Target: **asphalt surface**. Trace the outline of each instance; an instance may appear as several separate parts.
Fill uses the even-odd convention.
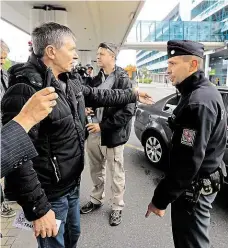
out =
[[[154,189],[164,173],[152,167],[144,155],[143,148],[134,133],[134,129],[132,130],[131,136],[125,148],[124,154],[126,175],[126,185],[125,202],[126,206],[123,212],[123,221],[118,227],[110,227],[108,221],[111,209],[110,202],[110,180],[107,176],[106,195],[106,201],[103,207],[92,213],[81,216],[81,227],[82,231],[78,247],[82,248],[86,247],[91,248],[145,248],[149,247],[162,248],[173,248],[170,215],[170,207],[167,209],[165,217],[162,218],[152,215],[147,219],[144,217],[149,203],[153,194]],[[228,186],[218,196],[211,212],[211,228],[210,233],[213,248],[228,248]],[[86,203],[89,199],[90,192],[92,185],[87,164],[83,173],[81,191],[81,204]],[[173,87],[163,87],[163,85],[156,85],[156,87],[146,86],[140,87],[152,95],[155,101],[175,91]]]

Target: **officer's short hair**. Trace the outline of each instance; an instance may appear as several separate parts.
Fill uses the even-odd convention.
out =
[[[73,38],[76,43],[76,39],[75,36],[71,30],[67,27],[63,25],[57,23],[51,22],[48,23],[45,23],[34,29],[31,36],[32,38],[32,45],[34,53],[39,57],[43,57],[45,49],[48,45],[52,45],[58,49],[62,47],[63,43],[63,38],[69,36]]]
[[[1,39],[1,52],[9,53],[10,51],[10,50],[7,44]]]
[[[197,60],[198,64],[198,68],[196,69],[202,70],[203,68],[203,63],[204,65],[203,61],[204,60],[200,57],[192,55],[184,55],[182,56],[181,56],[185,62],[188,62],[190,60]]]

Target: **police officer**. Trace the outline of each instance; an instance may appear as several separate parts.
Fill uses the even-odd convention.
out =
[[[152,212],[161,217],[164,216],[166,207],[171,203],[171,211],[172,227],[174,243],[176,248],[210,248],[208,230],[210,223],[210,213],[211,205],[215,199],[217,192],[220,188],[223,176],[220,169],[220,165],[224,164],[222,161],[226,145],[226,117],[225,110],[222,98],[216,88],[211,85],[201,69],[203,65],[204,46],[199,43],[184,40],[180,41],[173,40],[168,42],[168,73],[173,85],[178,89],[181,94],[181,98],[169,121],[169,125],[173,132],[170,151],[170,167],[166,176],[159,184],[155,190],[154,195],[146,213],[146,218]]]

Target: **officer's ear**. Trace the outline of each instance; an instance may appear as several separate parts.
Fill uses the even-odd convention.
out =
[[[198,69],[198,60],[194,58],[191,60],[190,71],[190,72],[195,71]]]

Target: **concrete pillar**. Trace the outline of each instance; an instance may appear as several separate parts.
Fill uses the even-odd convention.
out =
[[[208,54],[204,57],[206,57],[205,60],[205,77],[208,78],[209,78],[209,69],[210,55]]]
[[[60,11],[58,7],[57,10],[54,6],[50,6],[46,5],[44,9],[44,6],[37,7],[30,10],[30,34],[34,28],[44,23],[49,22],[54,22],[67,26],[67,13],[66,9],[62,8]]]

